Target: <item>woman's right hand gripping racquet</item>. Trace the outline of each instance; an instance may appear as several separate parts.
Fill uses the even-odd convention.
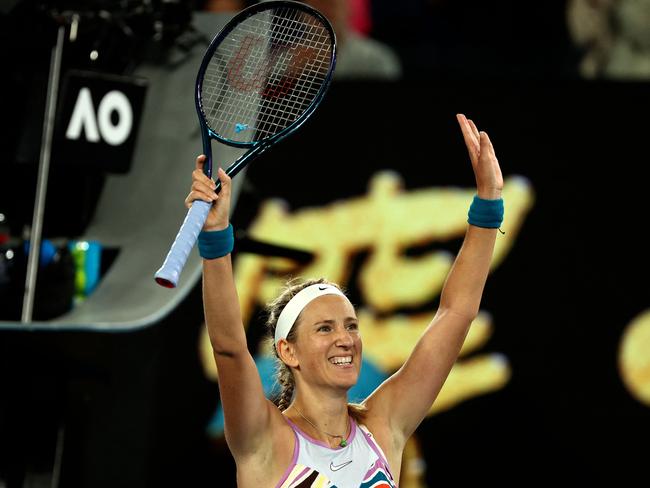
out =
[[[299,128],[319,105],[330,83],[336,61],[336,40],[334,32],[328,20],[316,10],[299,2],[289,1],[266,1],[242,10],[214,38],[205,54],[197,76],[195,98],[203,140],[203,152],[206,156],[204,169],[207,176],[212,178],[212,162],[211,138],[231,146],[249,149],[226,169],[226,173],[232,178],[255,157]],[[162,266],[155,274],[156,283],[169,288],[176,287],[180,274],[206,220],[211,204],[197,199],[192,205]],[[217,181],[217,193],[221,183]]]

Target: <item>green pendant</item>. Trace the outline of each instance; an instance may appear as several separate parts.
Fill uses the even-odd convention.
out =
[[[344,439],[342,439],[340,443],[340,447],[346,447],[347,445],[347,441]]]

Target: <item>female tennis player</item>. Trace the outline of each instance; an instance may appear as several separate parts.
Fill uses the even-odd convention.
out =
[[[238,485],[242,488],[337,487],[398,487],[403,450],[407,441],[424,418],[442,387],[458,355],[471,323],[477,314],[492,256],[497,230],[503,218],[502,175],[490,138],[463,115],[457,115],[476,179],[477,192],[469,209],[466,235],[442,291],[439,308],[404,365],[381,385],[360,405],[348,405],[347,393],[359,377],[362,354],[362,331],[353,306],[338,286],[321,279],[290,285],[269,307],[268,323],[276,354],[281,364],[279,380],[284,389],[278,406],[267,399],[254,361],[248,349],[232,272],[230,254],[233,244],[232,227],[229,223],[231,180],[222,169],[217,170],[223,188],[217,196],[214,184],[202,171],[203,156],[199,157],[193,174],[191,191],[185,201],[187,207],[196,199],[214,202],[198,242],[203,262],[203,295],[205,319],[219,373],[220,394],[225,418],[225,436],[237,466]]]

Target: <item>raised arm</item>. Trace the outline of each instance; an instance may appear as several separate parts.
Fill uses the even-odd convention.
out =
[[[391,438],[396,445],[402,445],[414,431],[426,415],[442,387],[459,353],[472,321],[478,313],[482,294],[489,270],[497,229],[468,225],[463,243],[443,287],[438,311],[418,342],[405,364],[370,396],[366,402],[372,418],[387,419]],[[484,200],[500,200],[503,184],[502,174],[490,140],[485,132],[479,132],[473,122],[462,115],[457,115],[458,120],[469,154],[477,184],[477,196]]]
[[[229,252],[223,256],[203,260],[203,298],[205,319],[218,370],[220,394],[224,413],[226,439],[235,458],[244,458],[260,451],[261,444],[269,440],[270,420],[274,406],[266,399],[257,369],[248,348],[232,271],[231,258]],[[187,207],[196,199],[214,203],[204,226],[203,242],[218,244],[228,231],[231,190],[231,180],[221,168],[217,173],[223,187],[218,195],[214,191],[216,184],[203,173],[204,156],[199,156],[192,177],[192,190],[185,201]],[[216,245],[215,256],[222,254]],[[210,254],[201,250],[202,255]]]

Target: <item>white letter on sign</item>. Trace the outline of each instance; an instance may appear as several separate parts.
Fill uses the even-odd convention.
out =
[[[118,145],[124,142],[130,134],[132,127],[132,109],[128,98],[120,91],[113,90],[105,95],[100,103],[98,110],[98,124],[103,138],[109,145]],[[113,111],[117,112],[119,119],[116,126],[112,123],[111,114]]]
[[[72,115],[69,125],[66,131],[66,139],[79,139],[82,129],[85,131],[86,139],[90,142],[98,142],[100,139],[90,90],[85,87],[80,90]]]

